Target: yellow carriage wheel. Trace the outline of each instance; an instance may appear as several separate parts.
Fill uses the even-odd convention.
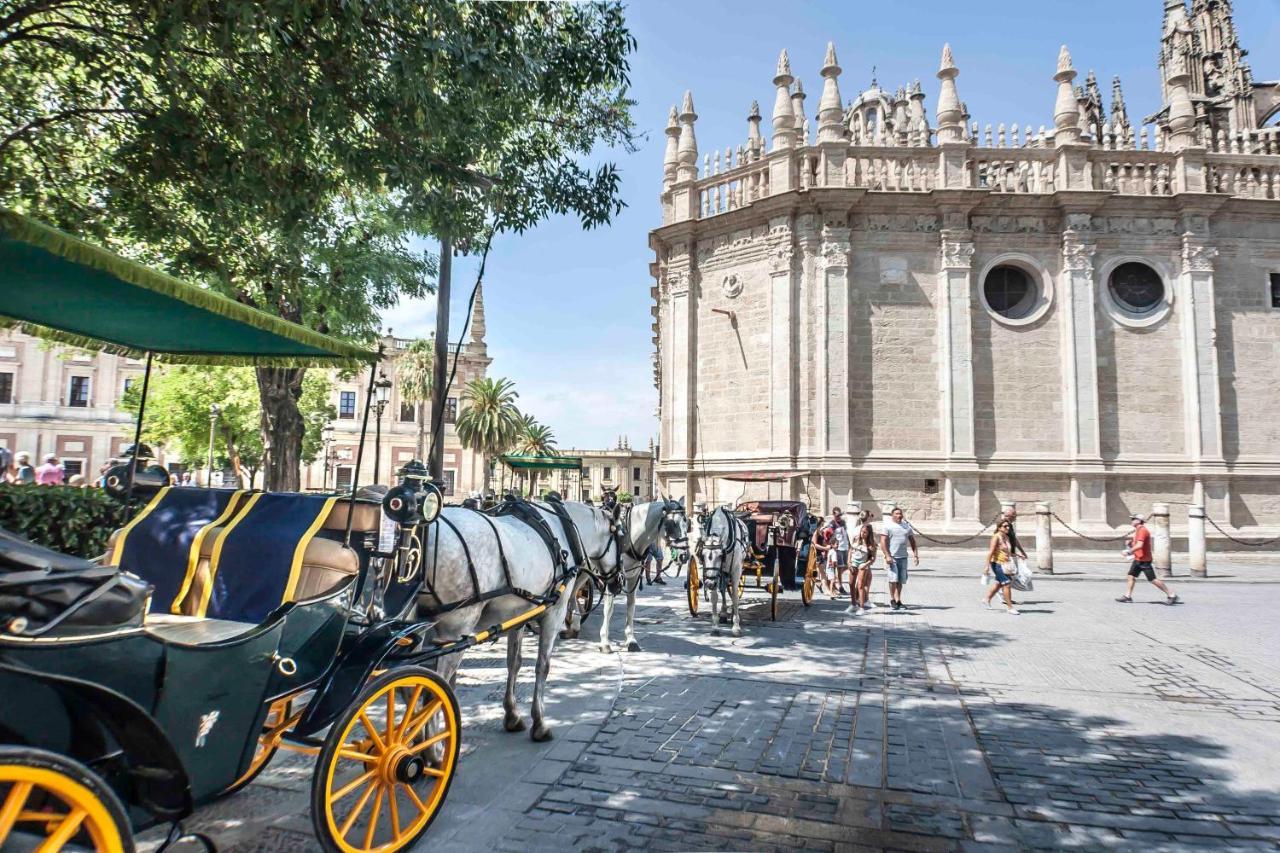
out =
[[[697,617],[699,610],[700,580],[697,565],[696,558],[691,555],[688,566],[687,587],[687,597],[689,610],[692,616]]]
[[[332,726],[321,751],[312,785],[313,821],[319,841],[326,850],[344,853],[392,853],[410,846],[426,831],[443,804],[454,776],[461,744],[460,711],[452,689],[435,673],[420,667],[399,667],[371,680],[358,698]]]
[[[242,776],[219,796],[224,796],[237,792],[250,783],[265,769],[278,749],[285,733],[296,723],[300,713],[294,714],[292,698],[285,698],[272,703],[263,724],[263,731],[259,738],[249,767]]]
[[[810,547],[803,583],[801,589],[802,601],[805,607],[810,606],[813,596],[816,580],[816,549]]]
[[[134,849],[131,833],[125,812],[114,792],[84,765],[56,753],[21,747],[0,747],[0,850],[31,849],[42,851],[84,850],[99,853],[131,853]]]

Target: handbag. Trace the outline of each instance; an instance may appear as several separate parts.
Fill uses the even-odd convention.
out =
[[[1020,591],[1033,591],[1033,583],[1032,574],[1026,560],[1022,558],[1015,558],[1015,571],[1012,578],[1013,586]]]

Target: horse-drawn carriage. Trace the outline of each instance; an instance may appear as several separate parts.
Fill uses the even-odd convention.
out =
[[[384,493],[325,495],[146,486],[136,477],[147,382],[153,357],[208,363],[368,365],[378,356],[167,277],[5,210],[0,213],[0,310],[7,320],[71,344],[103,343],[117,352],[147,357],[133,458],[106,478],[137,512],[113,535],[101,564],[59,554],[12,535],[0,535],[0,694],[9,697],[0,710],[0,849],[131,851],[134,830],[171,823],[171,841],[196,806],[247,785],[280,748],[316,754],[311,811],[318,840],[334,851],[399,851],[425,833],[447,796],[460,750],[460,711],[448,680],[427,668],[433,661],[523,626],[552,607],[571,578],[561,574],[542,594],[527,593],[528,608],[494,626],[442,643],[432,637],[434,622],[420,620],[417,599],[424,588],[424,542],[441,511],[442,495],[420,466],[406,466],[401,484]]]
[[[739,503],[731,512],[745,527],[746,550],[744,554],[738,593],[743,593],[749,577],[753,578],[753,588],[769,594],[771,619],[776,620],[779,594],[782,588],[780,573],[784,562],[790,565],[790,560],[784,560],[786,549],[798,549],[797,536],[808,515],[807,505],[800,501],[780,500],[753,500]],[[691,615],[698,615],[700,599],[706,594],[696,561],[690,567],[688,590],[688,603]],[[806,580],[802,594],[806,606],[811,598],[813,588],[807,577],[813,569],[812,564],[806,568]],[[705,510],[699,515],[705,531],[709,531],[712,513]]]

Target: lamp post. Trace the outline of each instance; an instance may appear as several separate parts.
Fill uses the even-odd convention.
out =
[[[388,402],[392,383],[381,371],[378,380],[374,383],[375,393],[375,405],[376,419],[373,480],[375,484],[380,483],[380,458],[381,418]]]
[[[322,490],[328,491],[329,476],[330,468],[333,460],[332,455],[332,447],[334,439],[334,428],[331,422],[322,427],[322,440],[324,451],[322,481]]]
[[[212,487],[213,459],[213,453],[216,430],[216,426],[221,413],[221,407],[216,404],[211,404],[209,408],[210,427],[207,462],[206,483],[206,487]]]

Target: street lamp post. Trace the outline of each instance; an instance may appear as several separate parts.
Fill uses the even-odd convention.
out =
[[[379,379],[374,383],[375,393],[375,405],[376,419],[373,480],[375,484],[380,483],[380,462],[381,420],[388,401],[392,383],[384,374],[380,372]]]
[[[221,413],[221,407],[216,404],[211,404],[209,408],[210,427],[207,462],[206,483],[206,487],[212,487],[213,460],[213,456],[216,428],[217,423]]]
[[[330,468],[333,460],[332,451],[332,447],[334,439],[334,426],[330,423],[322,427],[322,439],[324,451],[322,482],[322,490],[328,491],[329,476]]]

